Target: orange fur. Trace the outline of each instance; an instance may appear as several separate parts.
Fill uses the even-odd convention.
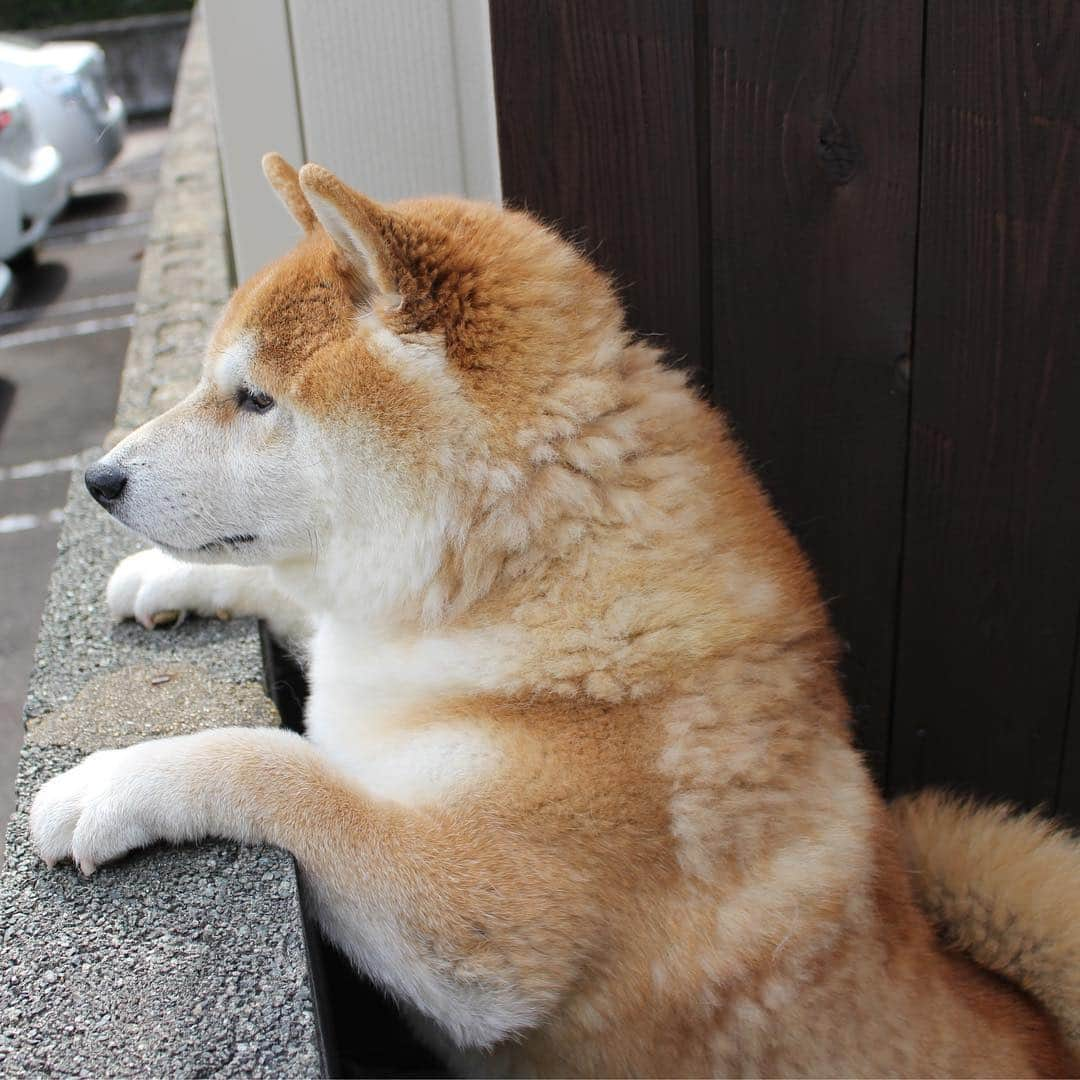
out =
[[[1076,836],[1034,813],[1019,813],[1005,806],[983,806],[934,791],[900,799],[891,809],[919,899],[948,943],[1009,978],[1043,1001],[1060,1024],[1074,1055],[1080,1055],[1080,921],[1076,917],[1076,899],[1080,894],[1080,843]]]
[[[399,846],[380,852],[388,874],[418,859],[425,885],[409,902],[423,934],[486,977],[509,972],[552,994],[544,1024],[488,1057],[463,1056],[465,1067],[507,1073],[618,1075],[825,1074],[1058,1075],[1069,1068],[1053,1025],[1030,1001],[939,946],[912,897],[890,824],[848,737],[848,712],[834,671],[837,647],[808,566],[747,468],[723,423],[650,348],[628,338],[612,288],[585,260],[524,215],[450,200],[421,200],[380,208],[309,165],[302,173],[354,216],[377,255],[376,289],[402,297],[381,319],[396,335],[437,334],[455,370],[457,390],[485,425],[482,474],[455,492],[468,523],[431,587],[441,597],[422,611],[453,626],[523,628],[532,645],[512,692],[429,703],[427,712],[477,716],[510,753],[496,790],[408,821]],[[337,251],[317,233],[281,264],[238,318],[266,341],[267,380],[318,413],[357,408],[379,424],[398,452],[422,464],[442,403],[422,382],[409,383],[358,344],[344,316]],[[392,819],[380,810],[365,826],[343,827],[358,806],[354,793],[317,788],[318,828],[350,850],[367,828],[385,846]],[[345,892],[361,889],[334,850],[327,864],[310,870]],[[467,852],[473,874],[452,872]],[[303,851],[302,835],[281,840]]]
[[[258,384],[335,437],[369,429],[399,489],[446,523],[436,568],[377,615],[379,638],[406,652],[437,639],[450,672],[478,670],[472,684],[405,687],[372,722],[406,742],[465,725],[500,761],[449,791],[397,801],[368,792],[339,761],[299,741],[214,732],[171,769],[213,830],[276,842],[297,854],[331,937],[390,986],[462,1072],[495,1075],[1065,1075],[1072,1066],[1052,1018],[1027,996],[939,943],[915,899],[895,828],[850,739],[848,710],[836,671],[838,646],[809,566],[744,461],[725,423],[652,348],[629,335],[613,287],[583,256],[525,214],[446,198],[378,206],[314,165],[295,172],[272,158],[266,172],[306,231],[295,250],[239,289],[216,333],[211,359],[242,334],[251,338]],[[477,1001],[494,1034],[470,1035],[421,983],[378,964],[391,942],[416,973],[436,974],[452,1002]],[[313,617],[336,601],[322,565],[306,571]],[[491,642],[489,664],[466,659],[466,642]],[[313,703],[329,667],[315,656]]]

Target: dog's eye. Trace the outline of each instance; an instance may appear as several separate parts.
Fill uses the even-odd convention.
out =
[[[256,391],[241,387],[237,392],[237,403],[240,408],[246,411],[258,413],[266,413],[274,404],[274,400],[270,395],[260,391]]]

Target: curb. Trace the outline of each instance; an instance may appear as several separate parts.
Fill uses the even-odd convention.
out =
[[[27,731],[17,784],[18,808],[8,828],[7,859],[0,881],[0,1075],[309,1076],[324,1074],[295,865],[281,850],[210,841],[190,848],[147,848],[84,881],[69,864],[48,871],[30,849],[25,825],[29,804],[39,785],[96,747],[226,723],[277,724],[277,714],[262,690],[261,644],[254,620],[190,621],[169,632],[148,633],[130,623],[114,625],[105,610],[104,586],[116,560],[143,545],[100,512],[83,489],[80,468],[72,481],[25,711]],[[134,327],[125,366],[117,418],[121,430],[136,426],[183,396],[197,378],[203,346],[229,288],[226,229],[209,86],[209,64],[203,19],[196,13],[183,57],[161,182],[140,280]]]

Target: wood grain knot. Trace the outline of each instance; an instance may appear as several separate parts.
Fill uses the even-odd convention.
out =
[[[823,120],[818,136],[816,149],[818,158],[829,181],[836,185],[843,185],[850,181],[858,170],[861,159],[861,153],[850,131],[840,124],[830,112]]]

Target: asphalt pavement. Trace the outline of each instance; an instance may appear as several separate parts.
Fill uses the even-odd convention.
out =
[[[141,255],[149,227],[167,129],[167,119],[133,124],[121,154],[106,172],[78,183],[72,200],[38,247],[36,264],[18,268],[14,308],[0,314],[0,827],[12,810],[14,777],[23,733],[22,710],[74,455],[100,444],[112,426],[133,313]]]

